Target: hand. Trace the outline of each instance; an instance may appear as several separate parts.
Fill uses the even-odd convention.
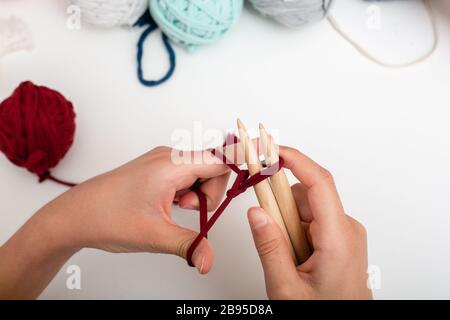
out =
[[[81,248],[85,247],[96,248],[111,252],[153,252],[174,254],[184,258],[191,242],[196,238],[197,232],[177,226],[171,218],[172,203],[176,202],[183,208],[197,208],[198,200],[196,194],[187,190],[199,179],[210,179],[200,186],[207,196],[210,211],[218,205],[225,191],[229,174],[226,166],[222,164],[177,164],[172,161],[172,148],[160,147],[143,156],[111,172],[80,185],[50,205],[50,210],[56,212],[60,223],[75,231],[70,233],[71,237],[68,242]],[[213,252],[206,238],[193,254],[193,262],[200,273],[207,273],[212,266]],[[193,160],[195,156],[207,156],[207,152],[188,153]],[[64,232],[67,238],[67,228]],[[51,209],[56,206],[57,210]]]
[[[226,165],[203,160],[200,164],[177,164],[172,161],[173,150],[166,147],[160,147],[115,170],[92,179],[73,188],[41,209],[4,245],[0,249],[0,297],[34,298],[43,290],[59,269],[73,254],[82,248],[95,248],[112,252],[153,252],[174,254],[184,258],[191,243],[196,237],[198,233],[175,224],[171,217],[172,203],[178,203],[180,207],[193,209],[198,207],[198,197],[189,189],[200,177],[203,181],[201,188],[207,198],[209,210],[213,210],[220,202],[226,189],[229,171]],[[204,238],[193,254],[193,262],[200,273],[204,274],[210,271],[213,261],[213,251],[208,241]],[[190,159],[204,159],[212,156],[207,152],[184,152],[184,156],[188,155]]]
[[[367,286],[367,271],[368,265],[366,232],[363,226],[345,213],[338,194],[331,174],[307,157],[296,150],[284,147],[280,147],[280,154],[285,161],[285,167],[291,170],[296,177],[301,182],[293,186],[292,190],[313,251],[312,256],[300,266],[295,266],[290,255],[286,240],[277,224],[260,208],[250,208],[248,216],[255,242],[264,270],[267,294],[270,299],[371,299],[372,295]]]

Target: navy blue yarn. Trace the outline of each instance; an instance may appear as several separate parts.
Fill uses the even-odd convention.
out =
[[[142,65],[142,60],[144,52],[143,46],[147,38],[152,32],[158,28],[156,23],[151,16],[149,10],[133,25],[138,27],[149,26],[143,32],[138,41],[137,46],[137,72],[139,81],[144,85],[150,87],[159,85],[167,81],[173,74],[175,70],[176,64],[176,60],[175,53],[172,47],[168,38],[165,34],[162,34],[162,39],[165,47],[168,54],[170,64],[169,69],[165,75],[161,79],[157,80],[148,80],[144,78],[143,70]]]

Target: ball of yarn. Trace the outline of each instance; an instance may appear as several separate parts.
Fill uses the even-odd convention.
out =
[[[330,7],[333,0],[250,0],[256,10],[264,15],[269,17],[290,28],[296,28],[308,23],[320,20],[325,17]]]
[[[226,32],[232,27],[239,17],[242,10],[243,4],[243,0],[150,0],[150,11],[153,18],[163,32],[176,43],[191,50],[194,50],[202,45],[213,43],[223,37]]]
[[[23,167],[40,177],[40,182],[50,177],[50,169],[54,168],[65,155],[73,143],[75,131],[75,115],[72,104],[58,92],[42,86],[37,86],[30,82],[24,82],[14,91],[12,95],[0,104],[0,149],[13,164]]]
[[[133,26],[148,8],[148,0],[70,0],[70,4],[77,6],[80,10],[82,20],[91,24],[104,27],[125,26]]]

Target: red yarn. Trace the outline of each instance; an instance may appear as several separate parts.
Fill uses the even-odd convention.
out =
[[[217,149],[209,150],[213,155],[220,159],[233,171],[237,174],[237,176],[231,188],[226,193],[226,197],[216,210],[210,219],[208,221],[207,199],[205,194],[201,191],[199,182],[195,183],[190,189],[195,192],[199,200],[200,226],[200,232],[191,244],[187,253],[187,261],[189,266],[193,267],[192,257],[195,250],[203,239],[207,237],[209,231],[233,199],[243,193],[249,188],[265,180],[273,175],[283,168],[284,164],[284,160],[280,157],[279,162],[265,168],[260,172],[251,176],[250,175],[248,170],[243,170],[233,163],[221,152]],[[239,143],[238,142],[237,136],[231,135],[226,140],[223,146]]]
[[[49,179],[61,184],[72,186],[76,184],[60,180],[52,176],[50,172],[66,154],[73,143],[75,131],[75,115],[72,103],[58,92],[43,86],[37,86],[28,81],[19,85],[12,95],[0,104],[0,149],[13,164],[23,167],[39,177],[39,183]]]

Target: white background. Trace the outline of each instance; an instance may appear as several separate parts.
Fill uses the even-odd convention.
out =
[[[136,81],[135,43],[141,31],[116,28],[104,30],[86,26],[75,32],[66,27],[66,1],[48,0],[2,0],[0,6],[0,18],[13,14],[25,20],[33,29],[36,46],[32,53],[19,53],[0,60],[0,99],[7,97],[20,82],[27,79],[59,90],[74,103],[78,115],[76,143],[54,172],[58,177],[80,181],[113,168],[158,145],[170,145],[172,132],[177,129],[193,130],[194,122],[200,120],[203,127],[224,130],[232,128],[238,115],[252,128],[261,120],[270,129],[279,131],[280,142],[298,148],[332,171],[347,211],[368,228],[370,264],[381,268],[381,289],[375,291],[375,298],[450,298],[450,168],[450,15],[443,12],[446,0],[437,1],[440,41],[437,52],[425,63],[407,69],[393,70],[374,65],[361,56],[332,30],[326,21],[293,31],[271,22],[246,8],[236,27],[219,43],[203,48],[192,54],[176,47],[178,66],[174,78],[159,88],[145,88]],[[43,299],[116,298],[265,298],[263,275],[253,244],[246,217],[247,207],[256,204],[254,193],[248,192],[233,202],[209,235],[217,253],[214,268],[208,276],[200,276],[178,257],[150,254],[131,254],[115,255],[93,250],[82,250],[66,264],[78,264],[82,271],[82,291],[67,291],[65,267],[42,295]],[[419,1],[399,1],[378,4],[381,10],[381,31],[366,28],[368,3],[358,0],[336,1],[332,14],[352,36],[379,57],[390,62],[408,61],[425,52],[432,43],[430,24]],[[39,185],[35,177],[0,157],[0,243],[5,242],[37,209],[66,189],[50,182]],[[146,71],[154,75],[162,74],[166,67],[166,57],[157,36],[147,42]],[[176,221],[193,228],[198,228],[198,215],[174,210]]]

